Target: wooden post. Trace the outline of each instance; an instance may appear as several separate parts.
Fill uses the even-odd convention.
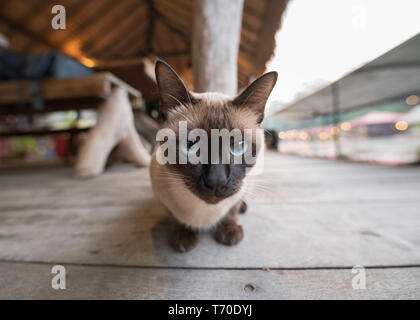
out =
[[[194,89],[195,92],[215,91],[224,93],[230,95],[236,95],[238,86],[237,79],[237,60],[242,20],[243,0],[197,0],[195,9],[194,26],[192,46]]]

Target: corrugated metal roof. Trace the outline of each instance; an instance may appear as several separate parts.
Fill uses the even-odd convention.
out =
[[[296,119],[309,118],[318,115],[333,113],[335,100],[337,110],[344,111],[355,109],[372,104],[395,99],[403,97],[420,92],[420,34],[417,35],[381,56],[345,76],[333,83],[301,99],[286,106],[277,112],[289,119]]]

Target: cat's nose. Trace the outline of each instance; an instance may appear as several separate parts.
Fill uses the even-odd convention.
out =
[[[224,190],[228,182],[228,174],[226,166],[222,164],[216,164],[212,165],[209,165],[207,169],[202,176],[202,182],[204,187],[210,191],[215,192],[219,192]]]

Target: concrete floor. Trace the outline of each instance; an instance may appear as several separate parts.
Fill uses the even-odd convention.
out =
[[[166,234],[169,224],[166,211],[153,197],[147,168],[140,169],[127,165],[112,166],[103,176],[90,180],[78,180],[73,177],[71,169],[62,167],[0,171],[0,299],[59,299],[63,298],[84,299],[191,299],[313,299],[420,298],[420,166],[391,167],[379,165],[294,157],[270,152],[265,157],[266,169],[259,178],[260,186],[249,201],[249,211],[239,219],[245,230],[245,239],[236,247],[226,247],[215,243],[209,234],[203,233],[199,244],[193,251],[183,254],[173,252],[166,242]],[[53,290],[51,268],[58,264],[66,267],[66,290]],[[358,284],[363,272],[352,273],[352,266],[365,266],[366,289],[354,289],[352,284]]]

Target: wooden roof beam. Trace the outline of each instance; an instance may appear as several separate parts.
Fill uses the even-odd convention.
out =
[[[162,23],[170,30],[178,35],[188,43],[191,41],[189,36],[183,32],[173,26],[167,22],[166,17],[159,12],[156,11],[156,17],[157,15],[160,19],[161,18]]]
[[[279,0],[277,1],[267,1],[267,8],[265,12],[265,16],[263,18],[264,23],[259,37],[260,40],[258,45],[255,47],[257,48],[254,63],[255,66],[253,74],[255,76],[262,74],[265,70],[265,64],[268,59],[273,55],[276,43],[274,35],[281,25],[282,15],[286,8],[289,0]]]
[[[126,36],[119,39],[111,46],[105,50],[103,55],[99,58],[108,59],[113,59],[118,52],[125,52],[128,48],[132,46],[133,41],[136,41],[136,39],[144,44],[145,40],[143,36],[148,25],[148,21],[144,21],[139,27],[134,29],[130,32],[126,34]]]
[[[115,26],[119,26],[122,22],[126,20],[127,15],[128,15],[133,11],[138,8],[137,2],[132,2],[127,5],[123,8],[124,10],[119,9],[119,11],[115,10],[109,21],[105,24],[103,28],[99,28],[98,32],[95,33],[101,33],[101,36],[97,37],[92,41],[86,42],[83,46],[83,50],[92,55],[96,50],[97,44],[107,40],[106,38],[110,32],[115,29]],[[117,5],[122,6],[122,3],[127,4],[127,2],[122,2]]]
[[[89,52],[93,57],[100,56],[109,48],[113,46],[115,42],[122,38],[121,35],[126,36],[128,30],[134,29],[138,29],[137,21],[140,21],[147,16],[147,12],[138,7],[137,7],[127,13],[125,16],[124,20],[122,20],[120,24],[116,25],[113,29],[95,43],[94,48]]]
[[[52,31],[51,24],[48,22],[43,30],[39,33],[39,37],[50,43],[52,43],[51,41],[47,40],[47,34],[51,32]],[[82,10],[83,4],[84,4],[84,0],[79,0],[69,8],[66,8],[66,15],[68,16],[68,12],[70,12],[75,9],[78,10]],[[59,45],[55,44],[54,43],[54,48],[61,49]],[[29,42],[26,46],[25,44],[25,49],[29,48],[31,44]],[[67,18],[68,21],[68,17]]]
[[[105,9],[102,15],[99,20],[98,12],[95,16],[98,16],[98,18],[92,17],[91,23],[87,23],[84,29],[81,29],[79,33],[74,35],[74,37],[79,38],[84,45],[82,49],[88,56],[90,52],[87,52],[86,47],[89,46],[89,40],[98,38],[101,33],[103,32],[103,28],[118,22],[117,20],[114,20],[115,16],[115,11],[119,12],[120,7],[118,7],[118,3],[112,0],[108,2],[107,1],[107,5],[101,8]],[[118,18],[121,19],[121,17]]]
[[[39,1],[35,3],[32,7],[29,8],[28,12],[21,17],[17,23],[21,24],[21,25],[26,22],[27,22],[28,19],[32,18],[38,14],[39,14],[41,10],[45,5],[45,1],[43,0],[39,0]]]
[[[157,0],[155,6],[158,11],[160,8],[165,10],[165,12],[170,12],[175,16],[179,17],[181,20],[185,21],[189,20],[192,22],[193,17],[193,13],[182,7],[177,3],[171,0],[170,1],[158,0]]]
[[[39,43],[47,47],[51,48],[60,49],[53,43],[52,43],[35,33],[21,25],[6,17],[1,14],[0,15],[0,21],[7,25],[13,30],[23,34],[34,41]]]
[[[59,47],[63,46],[67,41],[69,41],[71,38],[79,36],[79,33],[85,30],[89,30],[97,24],[98,18],[103,16],[104,14],[110,10],[109,5],[115,0],[103,0],[101,1],[102,5],[98,11],[97,11],[91,16],[86,19],[86,21],[78,26],[71,32],[58,42]]]

